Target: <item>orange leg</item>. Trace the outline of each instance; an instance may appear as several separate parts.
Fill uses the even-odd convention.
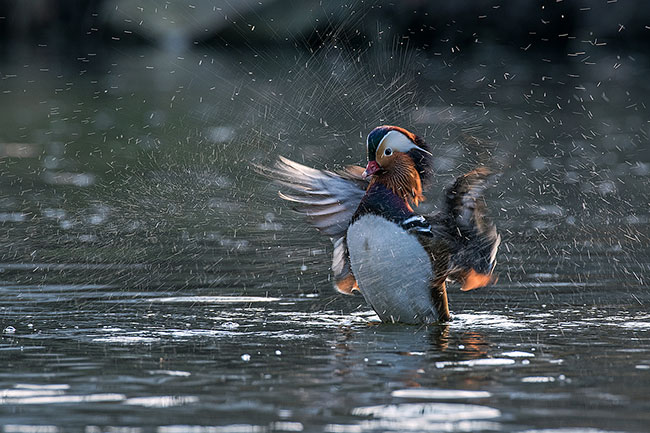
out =
[[[438,314],[440,322],[445,322],[450,320],[451,318],[448,305],[448,301],[445,281],[440,282],[434,281],[431,288],[433,302]]]

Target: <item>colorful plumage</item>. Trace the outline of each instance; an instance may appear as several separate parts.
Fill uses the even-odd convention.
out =
[[[316,170],[281,157],[275,168],[263,170],[292,192],[279,194],[283,199],[296,203],[296,210],[306,216],[309,222],[330,238],[334,245],[332,269],[336,290],[349,295],[359,290],[382,321],[415,324],[426,324],[450,320],[445,281],[452,279],[460,282],[464,291],[491,284],[500,238],[494,226],[485,220],[483,194],[490,172],[484,168],[478,168],[460,177],[446,190],[442,210],[432,215],[419,215],[412,209],[425,199],[423,191],[431,176],[433,155],[423,139],[404,129],[394,126],[380,126],[371,131],[367,139],[368,167],[349,166],[338,172]]]

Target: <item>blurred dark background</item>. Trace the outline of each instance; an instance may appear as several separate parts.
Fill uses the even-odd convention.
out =
[[[325,40],[338,39],[361,46],[380,39],[407,38],[414,47],[433,50],[468,50],[479,43],[497,43],[523,50],[547,50],[566,55],[581,47],[602,45],[644,48],[650,34],[650,4],[642,0],[577,0],[507,1],[485,0],[433,1],[420,0],[390,1],[342,1],[243,0],[234,2],[214,0],[178,1],[149,0],[141,1],[119,0],[1,0],[0,5],[0,35],[4,52],[17,43],[26,45],[43,44],[59,49],[77,51],[110,45],[116,41],[159,46],[169,49],[181,49],[197,44],[207,43],[215,46],[280,44],[317,46]]]
[[[10,246],[0,258],[10,262],[47,262],[140,263],[143,258],[168,273],[146,275],[145,284],[158,275],[178,277],[179,284],[219,280],[225,270],[214,265],[215,257],[237,250],[234,268],[264,249],[258,242],[294,248],[298,235],[274,228],[291,217],[276,197],[276,190],[251,172],[251,163],[271,163],[280,154],[320,167],[341,164],[364,164],[364,135],[381,122],[408,126],[435,145],[437,186],[480,163],[504,172],[490,209],[504,231],[504,266],[521,275],[528,270],[506,254],[529,241],[536,245],[522,261],[565,262],[563,256],[548,252],[544,235],[563,227],[574,240],[600,235],[605,249],[624,241],[631,245],[618,251],[636,266],[645,266],[638,253],[643,244],[636,233],[647,230],[648,184],[650,177],[649,125],[646,103],[648,93],[650,3],[641,0],[447,1],[264,1],[0,0],[0,221],[9,231]],[[320,277],[308,287],[319,287],[328,274],[326,260],[298,256],[290,260],[318,262]],[[310,237],[301,240],[306,246],[325,241],[299,220],[290,225]],[[619,262],[598,270],[616,276],[629,270]],[[216,251],[192,242],[194,234]],[[582,276],[592,272],[568,262]],[[157,241],[148,246],[134,234]],[[426,202],[424,212],[435,207],[435,199]],[[190,263],[177,264],[174,257],[187,257]],[[247,250],[236,238],[246,236]],[[201,268],[188,275],[186,266]],[[59,248],[64,239],[72,247]]]

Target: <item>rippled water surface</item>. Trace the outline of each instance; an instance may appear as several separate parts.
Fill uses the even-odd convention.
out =
[[[642,61],[605,53],[594,62],[539,63],[539,69],[497,50],[489,59],[472,58],[450,63],[441,58],[415,57],[372,75],[370,65],[391,65],[388,54],[358,63],[355,56],[332,53],[308,56],[293,51],[264,56],[234,55],[199,49],[183,56],[133,48],[74,60],[14,54],[3,59],[0,101],[0,414],[3,432],[114,431],[126,432],[445,431],[587,432],[648,431],[650,420],[649,206],[650,157],[648,148],[647,67]],[[454,176],[482,162],[503,173],[487,198],[490,212],[503,236],[496,285],[469,293],[450,287],[451,324],[424,328],[380,324],[361,298],[335,295],[329,280],[330,245],[276,198],[277,189],[253,170],[253,164],[269,164],[280,154],[320,167],[363,162],[365,133],[384,122],[408,126],[436,146],[437,175],[424,210],[434,209],[440,189]]]

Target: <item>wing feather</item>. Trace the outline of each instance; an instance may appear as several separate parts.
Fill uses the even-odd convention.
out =
[[[332,268],[336,289],[343,293],[350,294],[359,288],[351,271],[346,239],[347,228],[365,192],[368,183],[361,177],[364,169],[357,166],[349,166],[337,172],[314,169],[280,156],[274,168],[257,167],[258,170],[289,191],[285,192],[280,191],[279,196],[283,199],[296,204],[295,210],[305,216],[308,222],[318,229],[321,233],[330,237],[334,245]]]
[[[450,276],[462,282],[463,286],[462,290],[471,290],[496,281],[492,275],[496,264],[496,255],[501,238],[493,224],[485,216],[485,203],[483,195],[487,187],[490,186],[492,173],[486,167],[480,167],[458,178],[452,186],[447,189],[445,197],[445,208],[442,213],[448,227],[451,240]]]

